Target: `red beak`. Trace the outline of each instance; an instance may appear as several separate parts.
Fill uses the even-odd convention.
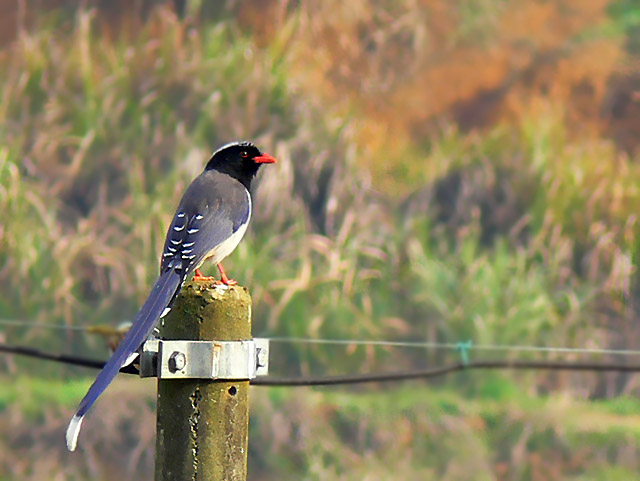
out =
[[[275,163],[277,162],[275,158],[267,154],[262,154],[262,155],[254,157],[253,159],[255,163]]]

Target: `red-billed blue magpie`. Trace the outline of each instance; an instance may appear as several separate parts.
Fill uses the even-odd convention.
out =
[[[235,249],[245,233],[251,215],[252,205],[249,187],[261,164],[277,162],[272,156],[263,153],[251,142],[233,142],[222,147],[214,153],[202,172],[188,187],[180,202],[167,233],[161,260],[160,274],[147,299],[136,316],[132,326],[83,398],[67,429],[66,440],[68,449],[74,452],[83,418],[94,403],[153,330],[160,318],[167,314],[184,281],[194,271],[194,279],[204,279],[198,268],[207,258],[218,264],[222,283],[229,285],[236,284],[226,274],[220,262]]]

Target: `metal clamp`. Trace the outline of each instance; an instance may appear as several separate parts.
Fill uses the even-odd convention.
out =
[[[161,379],[224,379],[245,380],[268,374],[269,350],[269,339],[257,338],[252,340],[238,341],[195,341],[173,340],[149,340],[144,343],[140,359],[140,377],[157,377]]]

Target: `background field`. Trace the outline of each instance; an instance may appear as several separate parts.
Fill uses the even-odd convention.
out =
[[[290,2],[94,2],[1,0],[0,13],[0,318],[38,323],[27,327],[0,325],[0,341],[107,358],[103,340],[78,330],[51,330],[46,325],[114,325],[133,316],[154,279],[165,230],[180,195],[214,149],[232,139],[252,139],[281,161],[276,168],[264,169],[255,185],[255,215],[246,239],[226,263],[227,270],[253,293],[255,335],[401,340],[636,349],[638,345],[638,204],[640,200],[640,7],[632,0],[534,0]],[[637,377],[619,374],[465,373],[436,382],[335,389],[253,389],[249,479],[639,480],[640,426]],[[65,424],[95,373],[0,356],[0,479],[133,479],[152,475],[154,438],[154,384],[148,381],[118,379],[86,422],[79,454],[68,455],[62,441]],[[291,344],[274,345],[272,373],[280,375],[331,374],[432,365],[457,359],[455,351]],[[510,353],[511,358],[543,358],[552,356]]]

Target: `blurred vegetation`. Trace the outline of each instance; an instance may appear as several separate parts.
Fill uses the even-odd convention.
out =
[[[640,404],[636,398],[622,397],[614,401],[592,402],[555,395],[551,397],[530,397],[512,383],[502,382],[500,392],[489,392],[465,399],[454,390],[402,384],[387,392],[357,392],[349,390],[315,392],[307,388],[293,389],[256,388],[252,390],[251,437],[249,455],[249,479],[272,480],[286,479],[341,480],[380,479],[516,480],[566,479],[570,480],[631,481],[638,479],[640,444]],[[40,396],[42,402],[21,406],[9,392],[0,391],[0,472],[4,479],[38,480],[45,479],[146,479],[153,470],[155,439],[154,426],[155,384],[152,380],[127,379],[117,382],[105,394],[104,404],[110,407],[93,416],[83,431],[80,455],[68,453],[59,436],[66,426],[66,416],[76,405],[71,395],[80,395],[90,382],[84,384],[21,378],[10,391]]]
[[[640,199],[638,62],[640,9],[630,0],[569,1],[395,2],[364,0],[302,4],[266,0],[234,3],[214,11],[206,2],[190,2],[182,19],[167,5],[158,5],[139,17],[105,14],[106,3],[92,9],[49,8],[46,13],[26,12],[26,21],[0,55],[0,317],[70,325],[115,324],[134,315],[155,276],[165,230],[180,195],[216,147],[232,139],[252,139],[279,159],[278,167],[263,170],[255,188],[255,214],[248,237],[225,263],[235,278],[252,289],[256,335],[433,341],[633,348],[638,347],[637,206]],[[376,458],[392,440],[370,413],[388,412],[399,423],[441,436],[420,443],[404,462],[426,478],[470,479],[454,470],[471,468],[453,456],[460,439],[448,436],[447,427],[465,423],[485,407],[470,407],[449,389],[476,397],[486,392],[495,420],[477,427],[487,439],[469,439],[463,453],[477,452],[487,479],[550,479],[552,468],[578,479],[621,479],[638,467],[605,456],[587,468],[581,464],[595,444],[578,435],[557,415],[530,441],[534,428],[509,419],[509,405],[501,405],[502,384],[534,394],[560,390],[577,397],[602,398],[638,394],[638,383],[630,376],[531,374],[515,380],[510,375],[463,377],[443,382],[443,395],[429,390],[417,421],[391,409],[391,394],[376,407],[374,397],[353,395],[353,407],[337,413],[342,394],[301,398],[351,420],[325,436],[306,438],[304,452],[286,452],[277,468],[313,478],[362,479],[366,474],[347,460],[365,458],[388,473],[392,458]],[[283,374],[350,372],[444,361],[446,353],[281,344],[274,354],[274,371]],[[40,329],[2,328],[0,338],[78,353],[100,350],[100,340]],[[292,411],[289,395],[273,393],[258,424]],[[637,450],[636,436],[624,431],[619,438],[596,426],[603,445],[624,443]],[[311,418],[284,434],[282,443],[295,443],[298,431],[320,433]],[[349,453],[329,449],[341,437],[364,436]],[[2,357],[0,367],[10,374],[35,365]],[[498,461],[497,437],[521,450]],[[438,404],[441,395],[451,400],[450,424],[432,427],[448,408]],[[7,413],[21,392],[13,390],[0,399]],[[69,376],[68,372],[38,365],[39,373]],[[50,402],[65,402],[75,388]],[[537,403],[526,416],[536,418]],[[59,416],[47,410],[47,422]]]

